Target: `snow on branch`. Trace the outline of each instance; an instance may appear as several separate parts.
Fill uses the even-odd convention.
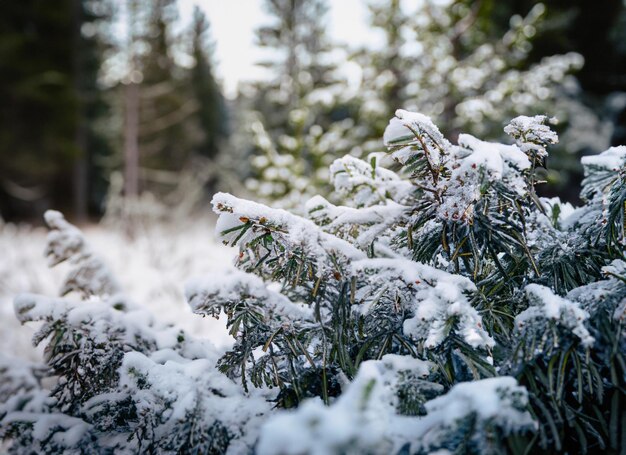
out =
[[[528,399],[526,390],[512,377],[502,377],[458,384],[446,394],[425,403],[426,415],[419,417],[403,415],[396,412],[398,386],[402,383],[403,373],[414,372],[419,376],[428,374],[429,367],[423,362],[409,358],[401,362],[386,356],[379,361],[369,361],[362,364],[354,380],[338,400],[328,408],[318,400],[305,401],[296,411],[278,413],[263,426],[257,450],[260,455],[277,453],[294,455],[302,453],[322,454],[352,451],[360,453],[399,453],[402,449],[415,453],[433,453],[439,450],[459,450],[461,438],[465,437],[471,440],[470,444],[496,452],[502,449],[500,438],[493,438],[494,430],[503,435],[535,430],[536,424],[527,409]]]
[[[357,207],[365,207],[387,203],[388,199],[401,204],[413,190],[413,186],[393,172],[378,165],[376,155],[372,156],[369,163],[347,154],[342,158],[337,159],[330,165],[331,182],[338,194]]]
[[[347,241],[351,241],[363,251],[371,249],[375,243],[379,244],[384,241],[389,242],[389,236],[385,234],[391,227],[399,223],[410,212],[410,207],[398,204],[391,200],[387,200],[386,203],[362,208],[356,208],[333,205],[321,196],[315,196],[306,202],[306,209],[311,219],[325,231]]]
[[[177,453],[180,447],[193,446],[203,453],[236,453],[248,453],[258,437],[258,430],[265,414],[270,411],[270,405],[260,393],[244,397],[238,385],[216,370],[214,362],[206,358],[186,358],[170,350],[156,352],[148,356],[139,352],[130,352],[125,355],[120,370],[120,389],[134,391],[131,397],[139,420],[139,429],[146,431],[162,453]],[[90,414],[106,411],[105,402],[101,399],[87,403]]]
[[[417,151],[426,155],[429,165],[433,167],[437,167],[443,164],[443,154],[450,145],[429,117],[419,113],[398,109],[395,114],[396,115],[389,123],[385,131],[383,139],[385,145],[389,147],[402,147],[393,154],[394,158],[400,162],[405,164],[412,155]],[[407,148],[412,145],[411,149]]]
[[[589,313],[592,317],[599,313],[604,313],[609,315],[617,321],[622,321],[626,320],[626,262],[622,260],[617,259],[602,268],[602,273],[607,278],[587,285],[578,287],[572,290],[567,294],[566,299],[579,303],[583,310]]]
[[[475,348],[485,348],[494,346],[494,341],[484,329],[480,315],[469,303],[467,293],[476,290],[475,285],[467,278],[442,271],[424,264],[402,259],[367,259],[353,262],[353,270],[363,282],[357,289],[355,301],[361,305],[360,311],[365,314],[380,302],[382,297],[387,294],[404,306],[409,316],[403,323],[403,332],[416,340],[423,341],[426,348],[433,348],[442,343],[451,332],[457,332],[467,344]]]
[[[81,231],[66,220],[60,212],[49,210],[43,215],[50,230],[48,234],[45,254],[51,267],[66,261],[71,263],[72,267],[61,289],[61,295],[65,295],[71,292],[78,292],[82,297],[115,295],[120,292],[120,287],[112,274],[102,260],[89,249]]]
[[[444,138],[429,118],[421,114],[399,110],[386,128],[385,141],[393,158],[401,164],[411,177],[414,187],[423,194],[422,198],[429,200],[436,206],[439,218],[445,221],[472,223],[476,206],[483,199],[494,197],[501,199],[524,198],[533,184],[528,177],[531,164],[524,143],[518,141],[521,146],[507,145],[482,141],[468,134],[460,134],[457,145],[453,145]],[[508,129],[518,134],[530,144],[539,144],[545,149],[546,144],[553,143],[552,132],[543,125],[540,117],[531,121],[520,116]]]
[[[523,333],[527,332],[544,331],[547,324],[557,324],[572,332],[575,336],[579,338],[582,345],[588,347],[592,345],[594,340],[585,326],[585,322],[589,317],[589,313],[581,308],[577,303],[556,295],[547,287],[535,284],[531,284],[525,287],[526,294],[530,303],[530,307],[518,315],[515,320],[517,328]]]
[[[274,259],[280,263],[299,255],[307,265],[304,271],[308,273],[308,265],[315,266],[315,277],[341,274],[341,264],[351,260],[364,258],[365,254],[349,243],[323,231],[313,222],[280,209],[273,209],[264,205],[240,199],[226,193],[217,193],[214,197],[212,203],[215,212],[220,215],[216,227],[216,231],[223,242],[239,246],[242,253],[250,255],[251,262],[268,264]]]
[[[519,116],[511,120],[509,124],[504,129],[505,133],[512,137],[523,152],[535,159],[542,160],[549,156],[546,148],[548,145],[558,143],[558,137],[556,133],[550,129],[547,123],[555,123],[556,119],[551,119],[544,115],[537,115],[532,117],[524,116]]]
[[[458,434],[466,431],[471,444],[486,450],[499,443],[492,440],[494,430],[504,435],[534,431],[537,425],[528,410],[528,391],[512,377],[503,376],[476,381],[459,383],[444,395],[425,403],[427,415],[417,423],[415,434],[416,444],[426,454],[438,449],[453,449],[458,447]],[[473,430],[464,430],[463,422],[473,422]]]
[[[269,289],[267,284],[258,276],[238,270],[230,270],[222,273],[216,273],[211,276],[191,281],[186,286],[185,293],[192,310],[196,313],[205,315],[218,316],[222,310],[229,314],[233,315],[241,305],[247,305],[257,314],[259,321],[272,326],[281,326],[301,323],[312,320],[312,311],[306,305],[294,303],[281,293]]]
[[[277,453],[294,455],[303,453],[318,454],[344,453],[351,451],[358,453],[396,453],[406,441],[396,437],[399,425],[417,421],[396,414],[396,407],[399,401],[398,393],[402,382],[402,374],[411,373],[414,378],[425,378],[432,367],[429,363],[409,357],[389,355],[384,357],[379,361],[369,361],[362,364],[357,375],[344,392],[330,407],[326,406],[318,399],[307,400],[294,412],[284,412],[276,414],[262,427],[260,440],[257,448],[259,455],[268,455]]]

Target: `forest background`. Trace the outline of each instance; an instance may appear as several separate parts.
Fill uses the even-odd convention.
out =
[[[266,0],[254,6],[264,12],[253,32],[261,60],[253,63],[257,69],[237,82],[221,80],[214,53],[217,46],[227,55],[230,42],[217,42],[211,31],[211,0],[191,5],[173,0],[32,0],[0,4],[0,216],[3,220],[38,222],[46,208],[62,209],[75,222],[98,221],[107,211],[112,217],[148,207],[150,201],[178,211],[162,210],[169,218],[204,207],[213,192],[221,188],[240,194],[252,193],[281,205],[294,207],[327,186],[327,165],[347,152],[360,157],[382,150],[382,130],[397,108],[410,108],[431,115],[450,139],[463,130],[493,140],[502,138],[502,126],[518,113],[557,116],[562,148],[552,156],[542,192],[576,202],[581,174],[578,157],[626,142],[626,5],[623,0],[581,1],[464,1],[412,2],[396,0],[363,2],[364,29],[373,31],[346,44],[329,33],[328,20],[338,6],[321,0]],[[498,68],[485,68],[485,62],[499,61]],[[229,17],[235,28],[238,17]]]

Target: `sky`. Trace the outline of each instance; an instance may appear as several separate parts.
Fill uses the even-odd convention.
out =
[[[255,65],[264,55],[255,45],[255,29],[269,20],[263,9],[264,0],[179,0],[181,20],[191,16],[194,5],[198,5],[206,14],[211,24],[211,36],[215,44],[214,60],[216,64],[216,74],[223,84],[225,94],[230,97],[234,96],[239,82],[263,78],[263,69]],[[329,0],[328,33],[333,40],[353,46],[366,45],[372,37],[367,26],[367,10],[363,0]]]

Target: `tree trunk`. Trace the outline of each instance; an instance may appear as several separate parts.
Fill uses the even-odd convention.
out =
[[[126,87],[125,100],[126,107],[125,111],[124,152],[124,191],[125,197],[136,197],[139,192],[139,158],[138,135],[139,111],[139,88],[138,84],[131,81]]]

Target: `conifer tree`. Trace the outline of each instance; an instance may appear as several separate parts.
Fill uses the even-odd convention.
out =
[[[384,160],[364,161],[349,155],[332,163],[330,172],[340,206],[320,196],[308,200],[306,217],[218,192],[213,199],[219,237],[239,250],[237,268],[189,281],[185,292],[193,312],[205,316],[225,315],[234,344],[225,354],[173,327],[163,326],[121,294],[115,279],[86,243],[84,236],[57,212],[46,213],[50,231],[46,253],[52,266],[67,261],[73,266],[58,298],[27,294],[15,298],[16,315],[22,322],[43,322],[33,342],[46,344],[44,366],[0,358],[0,434],[10,453],[105,452],[323,454],[524,453],[618,452],[625,445],[623,405],[626,401],[626,338],[622,327],[626,309],[626,146],[614,147],[582,161],[585,172],[580,207],[536,196],[539,169],[558,138],[545,115],[515,117],[504,129],[514,145],[484,141],[464,133],[454,143],[444,137],[428,116],[399,109],[384,131],[384,142],[397,173],[383,166]]]
[[[578,160],[584,147],[589,154],[588,138],[603,136],[597,131],[602,123],[596,114],[580,101],[580,88],[572,74],[581,69],[585,60],[577,53],[553,54],[555,49],[537,57],[534,43],[548,35],[555,20],[543,3],[522,6],[521,15],[512,13],[521,6],[503,5],[492,2],[471,2],[455,0],[441,2],[428,0],[420,3],[371,1],[371,26],[382,31],[387,38],[385,45],[373,50],[363,49],[353,56],[365,68],[358,121],[369,128],[355,138],[366,154],[377,150],[380,134],[390,113],[399,106],[428,114],[454,138],[463,131],[491,140],[506,140],[502,135],[502,118],[511,118],[530,111],[542,113],[559,119],[560,145],[554,147],[550,167],[542,177],[552,185],[541,190],[547,193],[565,195],[568,200],[576,200],[577,192],[569,190],[582,172]],[[596,152],[607,147],[598,144]]]
[[[260,47],[280,54],[280,56],[258,63],[270,70],[272,79],[269,84],[256,86],[260,93],[256,98],[255,108],[262,114],[269,130],[284,131],[288,124],[287,117],[292,110],[302,108],[303,101],[308,97],[313,97],[310,92],[330,86],[335,81],[334,66],[326,61],[331,48],[325,30],[328,7],[325,0],[304,1],[300,0],[266,0],[264,4],[267,12],[273,21],[257,30],[258,43]]]
[[[345,98],[346,88],[345,81],[338,76],[335,60],[325,29],[328,5],[325,0],[304,1],[300,0],[269,0],[264,4],[273,21],[257,30],[259,46],[279,55],[276,59],[261,62],[271,73],[270,82],[256,84],[251,107],[249,135],[251,136],[254,174],[247,182],[247,188],[267,200],[273,200],[284,206],[296,207],[303,194],[313,195],[313,191],[327,183],[327,168],[333,157],[328,154],[330,146],[348,152],[340,142],[353,123],[346,119],[349,106]]]
[[[569,129],[569,119],[579,115],[594,119],[594,114],[574,98],[578,92],[576,81],[569,75],[582,67],[583,61],[579,54],[550,55],[534,63],[531,58],[534,39],[541,34],[546,16],[545,6],[537,3],[524,17],[515,15],[510,18],[510,25],[504,32],[492,26],[490,2],[473,3],[462,0],[439,2],[430,0],[416,4],[394,0],[390,3],[375,1],[369,3],[371,25],[385,37],[384,43],[373,49],[361,49],[354,52],[351,58],[362,67],[362,82],[355,96],[335,98],[336,110],[348,111],[352,120],[333,122],[315,120],[310,109],[299,108],[286,118],[276,101],[288,105],[287,87],[292,86],[284,81],[266,87],[258,99],[263,101],[259,108],[270,111],[250,119],[256,159],[252,159],[257,174],[248,181],[248,188],[267,200],[274,200],[282,206],[297,207],[297,199],[319,192],[332,198],[323,169],[335,158],[348,152],[365,159],[380,149],[380,139],[390,115],[400,106],[427,113],[454,139],[462,130],[489,139],[504,140],[502,118],[511,118],[529,111],[541,112],[560,119],[563,145],[554,149],[553,169],[541,177],[563,187],[577,166],[576,158],[580,144],[578,128]],[[335,155],[328,154],[328,148],[315,146],[326,143],[325,132],[335,144]],[[277,132],[268,120],[270,115],[281,128]],[[277,30],[265,32],[272,37],[281,36]]]
[[[208,42],[209,24],[205,16],[199,8],[195,6],[192,27],[192,45],[191,54],[195,62],[191,72],[191,84],[194,96],[198,103],[197,119],[200,124],[202,138],[197,147],[197,153],[210,158],[215,158],[219,151],[220,143],[227,135],[227,119],[225,101],[214,75],[211,57],[211,49]]]
[[[369,97],[370,93],[363,97],[363,112],[377,113],[365,119],[371,123],[372,135],[375,139],[380,138],[387,124],[388,120],[394,113],[398,106],[402,106],[408,98],[405,92],[408,81],[408,74],[414,61],[406,52],[408,38],[406,29],[410,26],[410,18],[403,7],[404,3],[399,0],[393,0],[389,2],[369,2],[368,6],[370,19],[372,28],[382,32],[385,38],[384,43],[374,51],[363,49],[357,50],[353,58],[362,66],[364,85],[369,89],[374,89],[378,94],[374,97]]]
[[[297,412],[279,414],[264,427],[258,447],[261,453],[342,453],[352,446],[378,453],[425,453],[443,449],[464,453],[525,453],[540,449],[564,453],[608,448],[615,451],[626,442],[618,429],[625,420],[620,408],[625,399],[623,357],[626,340],[621,330],[626,293],[624,261],[626,250],[626,148],[622,146],[583,160],[586,175],[581,196],[587,203],[577,210],[559,201],[536,197],[537,172],[545,161],[548,147],[558,141],[545,116],[517,117],[504,129],[517,145],[485,142],[461,133],[456,146],[448,142],[427,116],[400,110],[385,131],[385,141],[401,175],[349,156],[332,163],[331,172],[336,189],[349,203],[339,207],[318,196],[307,202],[309,220],[220,193],[213,200],[224,242],[240,247],[239,265],[246,273],[191,287],[191,306],[202,315],[225,311],[238,342],[217,364],[223,372],[247,385],[279,387],[278,402],[286,408],[298,406]],[[351,422],[339,430],[320,422]],[[412,425],[402,419],[426,414]],[[380,403],[389,403],[390,411],[381,410]],[[389,413],[405,416],[398,422]]]
[[[139,57],[139,63],[143,77],[140,89],[139,120],[139,145],[141,157],[141,166],[150,170],[180,170],[187,161],[191,152],[189,144],[186,140],[185,122],[198,108],[197,100],[187,98],[183,83],[181,71],[173,57],[173,35],[172,26],[176,11],[174,2],[170,0],[160,0],[150,5],[148,24],[145,34],[144,40],[149,46],[149,51]]]
[[[507,19],[509,25],[504,31],[494,26],[492,18],[498,11],[491,2],[471,2],[455,0],[441,2],[428,0],[415,5],[408,2],[393,2],[391,7],[376,1],[370,2],[371,25],[384,33],[387,39],[385,45],[373,52],[362,50],[354,56],[364,68],[360,122],[370,126],[369,138],[378,139],[390,113],[399,106],[424,113],[432,117],[442,129],[453,138],[463,131],[493,140],[502,140],[502,118],[511,118],[529,111],[544,113],[561,121],[560,130],[566,133],[568,119],[574,115],[594,115],[573,99],[579,92],[574,78],[567,76],[583,67],[583,59],[579,54],[549,55],[537,62],[530,60],[534,42],[545,27],[546,7],[540,3],[529,9],[524,16],[514,15]],[[575,154],[568,134],[564,138],[570,149],[569,154],[556,149],[560,159],[556,162],[557,170],[568,169]],[[376,142],[367,151],[376,151]],[[559,175],[552,172],[551,177],[558,179]]]
[[[104,42],[98,28],[110,20],[107,1],[95,3],[88,0],[64,0],[56,3],[30,1],[5,3],[0,6],[2,35],[0,39],[0,95],[4,101],[0,113],[0,215],[6,219],[39,216],[46,208],[55,205],[71,211],[81,218],[94,209],[103,197],[102,173],[95,163],[111,152],[96,125],[107,109],[107,102],[103,97],[98,84],[98,72],[103,60]]]
[[[185,31],[176,30],[178,15],[176,0],[149,2],[134,0],[129,3],[127,14],[129,18],[129,43],[124,43],[125,65],[129,72],[116,89],[124,122],[116,132],[124,137],[124,156],[116,163],[110,163],[113,174],[120,167],[124,168],[123,185],[118,185],[117,176],[113,176],[107,204],[107,219],[124,220],[134,219],[136,225],[144,221],[170,218],[174,207],[179,214],[207,200],[207,187],[215,183],[217,176],[216,157],[224,145],[227,132],[226,123],[227,115],[225,102],[213,73],[207,20],[199,9],[195,10],[192,22]],[[192,64],[182,64],[182,56],[187,57]]]

